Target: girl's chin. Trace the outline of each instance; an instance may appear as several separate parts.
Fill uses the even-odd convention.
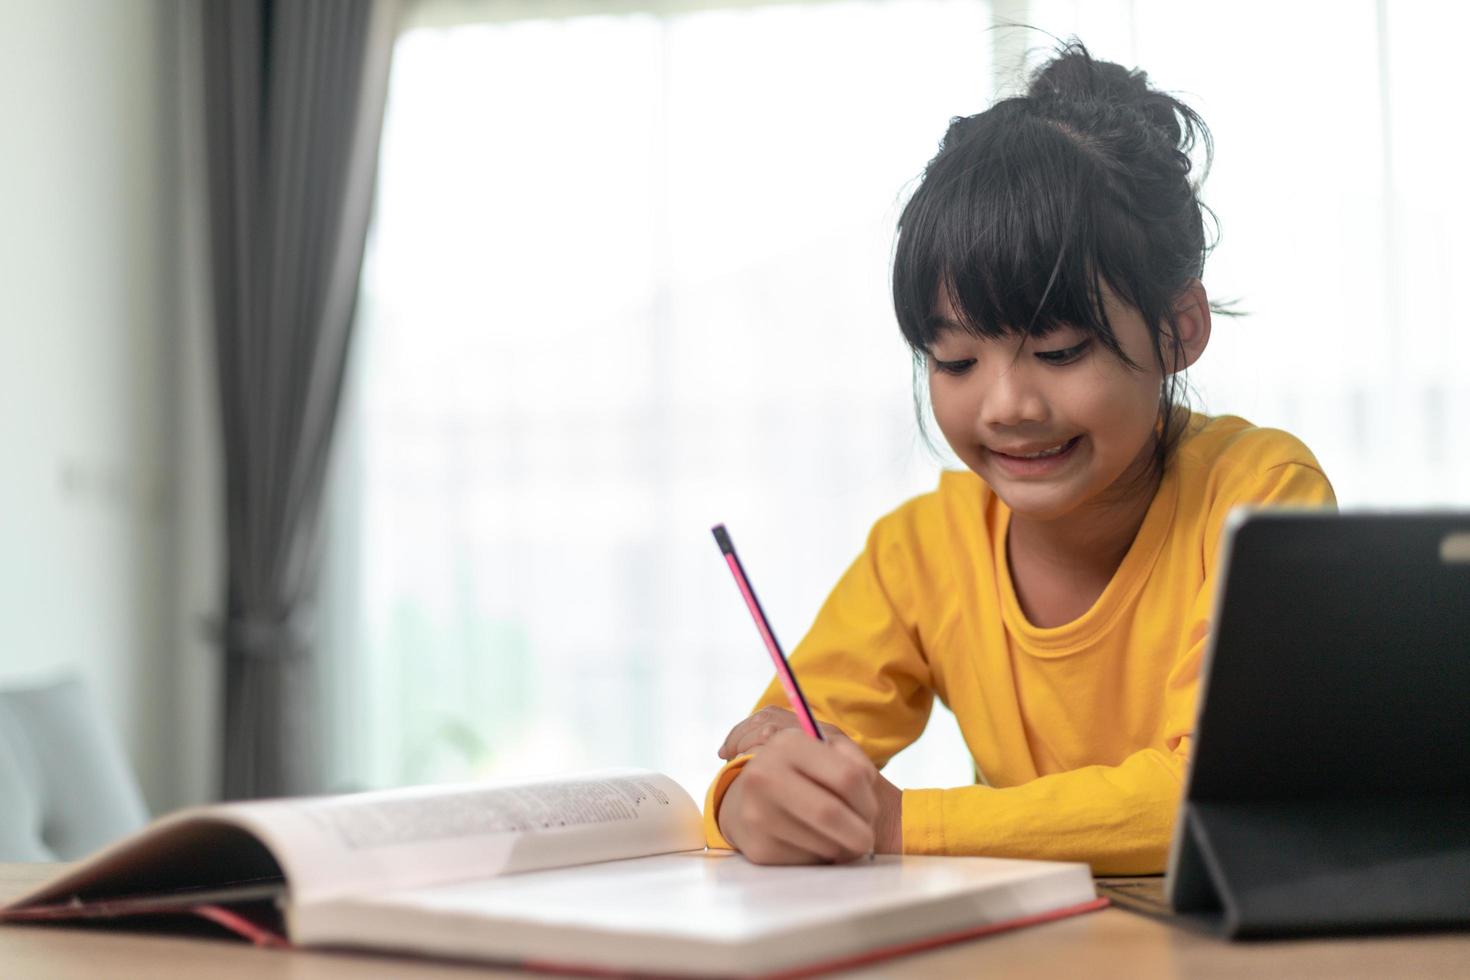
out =
[[[987,480],[987,484],[1011,512],[1013,516],[1040,522],[1052,521],[1072,513],[1083,502],[1071,488],[1008,485],[1002,480],[993,481]]]
[[[1029,506],[1025,504],[1014,506],[1008,503],[1007,507],[1011,510],[1013,520],[1020,519],[1038,524],[1050,523],[1061,519],[1075,512],[1078,508],[1073,504],[1052,507],[1042,506]]]

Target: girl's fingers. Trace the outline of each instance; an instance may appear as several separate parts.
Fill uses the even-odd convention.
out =
[[[873,785],[876,769],[857,745],[849,740],[843,739],[824,745],[812,744],[808,747],[804,746],[791,754],[791,762],[801,775],[822,788],[852,812],[854,817],[870,829],[878,811],[877,796]]]
[[[737,755],[736,748],[743,736],[747,722],[743,721],[732,728],[717,751],[719,757],[727,760]]]
[[[769,741],[782,728],[776,724],[768,723],[747,730],[736,744],[733,755],[740,755],[751,751]]]
[[[789,710],[768,706],[746,718],[731,729],[717,753],[720,758],[731,759],[766,741],[775,731],[795,721],[795,717]]]
[[[723,759],[731,759],[735,754],[733,750],[740,733],[742,732],[745,724],[744,719],[741,722],[734,726],[726,736],[717,751],[718,756]]]
[[[873,823],[877,813],[877,800],[873,785],[874,767],[854,744],[849,750],[815,742],[803,734],[783,732],[774,749],[776,761],[768,763],[770,774],[762,773],[758,790],[780,790],[766,794],[772,810],[786,813],[810,830],[836,843],[851,856],[866,852],[873,846]],[[803,846],[802,841],[794,837],[785,837],[789,842]]]
[[[797,731],[785,729],[772,738],[770,745],[753,759],[731,789],[722,808],[721,828],[746,856],[757,863],[801,863],[850,860],[870,852],[875,845],[877,800],[874,784],[876,770],[853,742],[822,744]]]
[[[788,768],[778,766],[775,772],[759,769],[746,771],[737,782],[746,782],[739,819],[744,827],[739,842],[740,850],[757,863],[791,863],[799,856],[799,863],[851,860],[872,848],[873,830],[831,794]]]
[[[840,831],[832,826],[819,826],[814,823],[816,816],[815,812],[803,809],[793,808],[780,810],[772,814],[763,827],[765,836],[782,847],[799,853],[806,862],[827,862],[838,863],[852,860],[867,853],[871,848],[872,832],[853,817],[856,826],[843,826]]]
[[[852,860],[871,851],[874,845],[874,832],[871,821],[862,818],[849,804],[820,786],[804,780],[795,782],[770,827],[772,834],[779,839],[831,861]]]
[[[859,787],[858,794],[844,797],[864,819],[870,823],[876,819],[879,809],[879,804],[875,783],[879,771],[857,743],[843,736],[832,741],[833,749],[846,755],[856,769],[858,775],[841,777],[858,782]]]
[[[807,804],[798,801],[794,785],[788,781],[783,783],[779,794],[758,790],[747,794],[746,831],[741,842],[741,851],[758,863],[770,863],[774,860],[787,861],[794,859],[800,863],[841,860],[845,855],[845,847],[842,840],[823,830],[812,826],[809,818],[804,818],[793,810]]]
[[[792,845],[773,837],[759,837],[740,848],[741,853],[753,863],[767,865],[796,865],[820,863],[822,859],[808,851]]]
[[[728,760],[750,752],[766,743],[778,732],[786,728],[803,727],[792,710],[769,705],[745,719],[732,728],[717,752],[718,757]],[[835,744],[842,741],[851,741],[843,731],[834,725],[824,722],[816,722],[826,741]]]

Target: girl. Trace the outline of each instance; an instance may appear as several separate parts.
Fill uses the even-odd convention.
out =
[[[1027,93],[952,123],[900,220],[892,279],[897,320],[927,379],[935,420],[967,471],[942,473],[938,487],[881,519],[792,655],[792,664],[829,740],[819,743],[800,731],[776,682],[719,748],[728,763],[710,788],[705,811],[707,840],[763,863],[842,861],[870,852],[991,855],[1090,862],[1097,875],[1162,872],[1190,745],[1200,661],[1210,621],[1218,542],[1225,517],[1237,505],[1334,505],[1333,490],[1307,447],[1287,433],[1192,413],[1179,405],[1180,373],[1202,356],[1211,335],[1211,307],[1200,277],[1209,247],[1188,153],[1198,138],[1211,153],[1209,130],[1190,107],[1149,87],[1145,73],[1094,59],[1075,41],[1034,74]],[[975,763],[975,786],[899,790],[877,771],[922,732],[936,694],[953,710]]]

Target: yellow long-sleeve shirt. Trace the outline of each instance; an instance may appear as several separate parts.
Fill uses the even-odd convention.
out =
[[[1194,722],[1200,664],[1210,622],[1221,530],[1229,511],[1240,505],[1336,506],[1333,490],[1308,448],[1286,432],[1252,426],[1240,418],[1194,415],[1132,545],[1103,593],[1083,616],[1062,626],[1041,629],[1028,622],[1017,600],[1005,553],[1010,511],[979,477],[968,471],[943,473],[937,490],[911,500],[877,522],[862,553],[839,581],[790,659],[815,715],[847,731],[879,768],[922,733],[936,695],[953,711],[976,765],[977,785],[940,789],[903,789],[902,840],[905,854],[970,854],[1089,862],[1097,874],[1157,873],[1164,868]],[[729,847],[715,823],[719,802],[748,756],[727,763],[710,787],[705,806],[706,837],[710,847]],[[756,704],[786,706],[784,692],[774,680]]]

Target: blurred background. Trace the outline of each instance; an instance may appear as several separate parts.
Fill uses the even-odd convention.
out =
[[[1465,36],[1470,16],[1462,5],[1398,0],[1275,3],[1161,0],[843,0],[827,2],[428,0],[394,5],[377,150],[356,298],[315,518],[290,718],[259,711],[229,739],[272,737],[314,760],[288,791],[338,790],[615,765],[659,768],[699,797],[718,766],[715,748],[768,681],[768,661],[707,529],[726,521],[781,640],[792,649],[879,515],[934,484],[947,459],[924,446],[914,421],[909,361],[889,308],[887,273],[897,215],[949,121],[1013,92],[1057,37],[1078,36],[1100,57],[1139,67],[1202,113],[1218,143],[1204,198],[1220,216],[1221,243],[1205,268],[1208,291],[1250,315],[1217,321],[1211,348],[1192,374],[1196,408],[1294,431],[1318,454],[1345,507],[1470,506],[1470,313],[1455,291],[1470,273],[1463,78],[1440,39]],[[211,4],[195,0],[0,0],[0,433],[0,684],[78,672],[121,739],[153,811],[219,797],[232,684],[230,481],[222,415],[218,235],[211,235],[208,79],[224,49],[201,42]],[[899,785],[957,785],[972,778],[952,717],[938,707],[923,739],[889,766]],[[225,388],[223,405],[259,407],[269,394]]]

